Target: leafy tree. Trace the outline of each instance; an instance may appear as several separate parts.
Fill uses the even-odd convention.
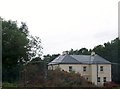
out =
[[[119,62],[120,58],[120,56],[119,58],[120,53],[118,49],[120,49],[120,43],[119,45],[120,40],[117,38],[115,39],[110,42],[104,43],[104,45],[99,45],[95,47],[94,47],[93,51],[94,51],[101,56],[111,62],[112,62],[112,80],[118,83],[120,83],[120,77],[119,79],[120,70],[119,72],[120,64],[120,60]]]
[[[38,66],[36,64],[32,65],[34,64],[30,65],[32,64],[29,65],[29,63],[26,68],[27,72],[26,71],[26,76],[25,78],[26,82],[25,83],[24,78],[23,76],[23,80],[19,82],[21,82],[21,86],[36,87],[44,87],[42,86],[49,87],[84,87],[88,86],[91,87],[89,86],[93,87],[95,85],[93,84],[90,82],[89,82],[85,79],[79,74],[71,73],[69,73],[65,71],[60,71],[60,69],[52,70],[48,70],[47,73],[46,82],[44,78],[44,73],[40,72],[43,70],[39,70]],[[24,77],[24,72],[23,75]]]
[[[82,48],[78,50],[75,50],[71,49],[68,53],[71,55],[86,55],[90,54],[90,53],[87,48]]]
[[[44,80],[44,75],[45,75],[44,71],[44,67],[43,69],[44,65],[44,61],[43,60],[42,61],[40,57],[35,57],[37,58],[34,58],[29,62],[25,65],[24,64],[24,69],[21,73],[21,75],[19,80],[19,84],[20,88],[22,86],[29,86],[27,85],[31,86],[35,85],[36,86],[43,84]]]
[[[24,47],[28,44],[28,39],[26,37],[24,32],[21,32],[17,26],[16,22],[14,21],[3,21],[2,24],[2,30],[3,28],[2,35],[3,39],[2,40],[2,45],[3,49],[2,53],[3,59],[2,57],[3,61],[2,59],[3,65],[3,81],[6,80],[8,80],[10,82],[14,80],[18,74],[18,67],[16,67],[18,64],[18,62],[22,62],[21,63],[24,61],[22,60],[27,61],[27,53],[26,55],[27,48]],[[16,76],[15,77],[15,78],[12,77]]]
[[[90,54],[90,53],[87,48],[81,48],[78,52],[81,54],[86,55]]]
[[[32,57],[33,57],[37,56],[41,54],[41,48],[42,50],[41,43],[41,42],[39,38],[38,37],[34,37],[29,33],[28,28],[26,24],[22,22],[20,27],[18,27],[17,22],[18,21],[9,21],[11,20],[7,21],[3,20],[2,23],[2,38],[3,36],[2,43],[2,48],[3,46],[2,55],[2,60],[3,64],[2,66],[3,72],[2,76],[3,74],[3,81],[11,82],[17,80],[18,80],[19,76],[19,70],[21,70],[23,64],[24,64],[30,61]],[[36,50],[37,49],[39,50]]]
[[[34,58],[29,62],[39,62],[43,61],[40,57],[36,57]]]
[[[105,52],[104,47],[103,45],[97,45],[99,46],[95,46],[93,49],[94,52],[99,55],[103,57]]]
[[[44,55],[44,59],[47,63],[50,62],[60,55],[61,54],[52,54],[54,55],[47,54],[49,55]]]

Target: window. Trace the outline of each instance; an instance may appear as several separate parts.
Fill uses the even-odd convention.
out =
[[[69,72],[73,71],[72,70],[72,66],[69,66]]]
[[[106,82],[106,77],[103,77],[103,82]]]
[[[86,79],[88,80],[88,76]]]
[[[99,78],[98,76],[97,81],[100,82],[100,77]]]
[[[103,71],[103,66],[100,66],[100,71]]]
[[[86,71],[86,66],[84,66],[83,69],[83,71]]]

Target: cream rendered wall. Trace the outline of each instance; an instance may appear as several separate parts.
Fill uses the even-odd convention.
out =
[[[98,66],[99,68],[98,72],[98,76],[102,77],[101,78],[101,80],[100,84],[104,85],[102,84],[104,84],[103,77],[106,77],[106,81],[111,81],[111,65],[109,64],[102,64]],[[100,71],[100,66],[103,66],[103,71]]]
[[[91,79],[92,83],[93,83],[97,85],[97,66],[93,64],[92,66],[91,64]]]
[[[103,77],[104,77],[108,78],[105,80],[110,81],[111,81],[111,64],[97,64],[99,65],[95,64],[90,64],[92,65],[86,64],[58,64],[60,65],[56,65],[48,66],[48,69],[50,69],[54,70],[59,67],[60,69],[65,71],[69,72],[69,66],[72,66],[73,71],[75,71],[75,73],[79,73],[82,75],[80,76],[84,76],[87,80],[88,77],[88,81],[90,81],[97,85],[103,85],[104,81],[103,83]],[[101,82],[97,82],[97,71],[98,71],[98,77],[102,78],[101,79]],[[103,71],[100,71],[100,66],[103,66]],[[86,66],[86,71],[83,71],[83,67]],[[97,66],[98,66],[98,70],[97,70]]]
[[[82,77],[83,76],[89,81],[91,81],[91,73],[90,75],[91,72],[90,65],[86,64],[60,64],[59,66],[61,69],[62,70],[69,72],[69,66],[72,66],[73,71],[75,71],[75,73],[80,73]],[[86,66],[86,71],[83,71],[83,67]]]
[[[103,79],[103,77],[106,77],[106,81],[111,81],[111,64],[97,64],[99,65],[95,64],[92,64],[91,67],[92,71],[91,72],[92,79],[91,80],[94,84],[99,85],[100,85],[100,86],[104,84]],[[100,76],[100,82],[97,82],[97,74],[99,78]],[[103,71],[100,71],[100,66],[103,66]],[[98,69],[97,71],[97,67],[98,65]],[[98,70],[98,75],[97,73]]]
[[[52,65],[48,65],[48,70],[52,70]]]
[[[54,64],[56,65],[50,65],[48,66],[48,70],[54,70],[58,68],[60,68],[58,64]]]

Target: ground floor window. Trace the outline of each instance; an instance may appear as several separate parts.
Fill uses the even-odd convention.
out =
[[[86,78],[88,80],[89,80],[87,76]]]
[[[103,77],[103,82],[106,82],[106,77]]]
[[[103,71],[103,66],[100,66],[100,71]]]
[[[97,81],[100,82],[100,77],[99,78],[98,76]]]
[[[72,70],[72,66],[69,66],[69,72],[73,71]]]

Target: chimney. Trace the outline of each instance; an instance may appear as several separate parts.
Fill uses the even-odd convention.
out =
[[[93,62],[95,54],[94,50],[92,53],[91,51],[91,54],[89,62],[91,64]]]
[[[91,52],[91,56],[95,56],[95,52]]]
[[[66,55],[70,52],[67,51],[64,51],[63,50],[62,55]]]

